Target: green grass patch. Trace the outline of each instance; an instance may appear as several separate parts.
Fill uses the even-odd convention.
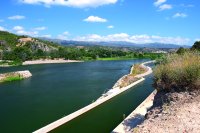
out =
[[[23,78],[18,75],[19,76],[14,76],[6,77],[6,78],[1,81],[3,82],[9,82],[13,81],[22,80]]]

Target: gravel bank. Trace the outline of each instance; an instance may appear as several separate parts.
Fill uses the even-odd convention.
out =
[[[137,133],[198,133],[200,130],[200,119],[199,121],[200,115],[200,97],[199,93],[182,92],[178,93],[179,92],[176,92],[172,93],[157,93],[154,100],[154,106],[150,109],[145,117],[146,117],[146,119],[142,124],[137,126],[136,128],[132,129],[132,132]]]

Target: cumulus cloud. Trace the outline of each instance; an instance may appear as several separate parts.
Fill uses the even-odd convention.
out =
[[[172,9],[172,5],[168,4],[166,4],[167,0],[156,0],[156,2],[154,2],[154,7],[155,5],[158,9],[158,11],[160,11]]]
[[[84,8],[92,7],[96,7],[104,5],[113,4],[117,3],[118,0],[19,0],[19,2],[27,4],[41,4],[47,6],[58,5],[71,7]]]
[[[23,35],[34,36],[38,36],[38,31],[30,31],[20,30],[15,32],[18,33],[16,34]]]
[[[40,32],[36,31],[26,31],[24,27],[20,26],[14,26],[13,29],[16,33],[16,34],[23,35],[34,36],[38,36],[38,33]]]
[[[34,30],[39,31],[46,30],[47,28],[43,26],[42,27],[38,27],[34,28]]]
[[[1,26],[0,27],[0,31],[7,31],[7,29]]]
[[[108,29],[113,29],[115,27],[112,25],[107,26]]]
[[[112,34],[104,36],[103,36],[96,34],[92,34],[84,36],[80,36],[73,39],[73,40],[84,41],[124,41],[134,43],[140,44],[149,43],[153,43],[158,42],[156,43],[173,44],[181,44],[179,45],[187,44],[191,40],[187,38],[175,37],[167,37],[157,36],[151,35],[153,36],[147,35],[130,35],[126,33],[120,33],[118,34]]]
[[[168,4],[164,4],[160,6],[159,7],[159,11],[167,10],[172,9],[172,5]]]
[[[184,13],[177,13],[173,15],[173,18],[186,18],[188,15]]]
[[[154,5],[157,6],[158,6],[166,2],[168,0],[156,0],[158,1],[154,2]]]
[[[25,29],[21,26],[15,26],[14,25],[13,30],[18,31],[23,30]]]
[[[103,18],[96,16],[89,16],[89,17],[83,20],[83,21],[88,22],[99,22],[104,23],[102,22],[107,22],[107,20]]]
[[[25,16],[17,15],[13,16],[8,17],[8,19],[13,20],[18,20],[25,19]]]

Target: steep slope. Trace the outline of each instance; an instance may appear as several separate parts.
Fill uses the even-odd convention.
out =
[[[11,51],[17,47],[24,47],[28,48],[31,52],[35,52],[40,49],[41,50],[44,52],[50,52],[58,49],[59,45],[56,44],[52,42],[40,40],[40,39],[33,38],[26,36],[19,36],[8,32],[2,31],[0,31],[0,51]]]

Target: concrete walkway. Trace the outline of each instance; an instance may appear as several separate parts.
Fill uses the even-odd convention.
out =
[[[136,109],[127,117],[111,132],[114,133],[132,133],[131,129],[132,129],[142,122],[144,119],[148,109],[151,107],[152,107],[155,94],[156,94],[156,91],[152,92]]]

